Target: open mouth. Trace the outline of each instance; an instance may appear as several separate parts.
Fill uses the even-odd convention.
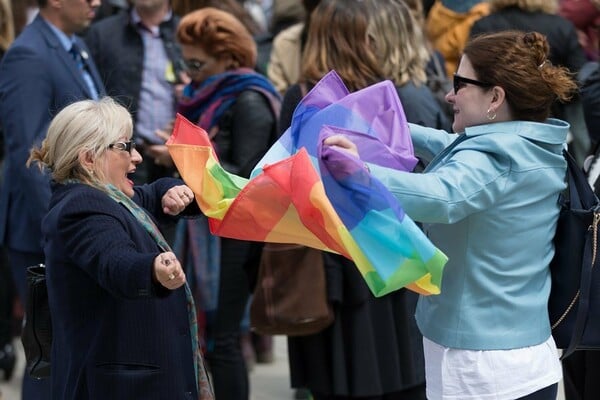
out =
[[[134,174],[136,170],[135,168],[132,170],[128,171],[126,175],[125,174],[126,179],[131,186],[135,185],[134,184],[132,177],[133,173]]]

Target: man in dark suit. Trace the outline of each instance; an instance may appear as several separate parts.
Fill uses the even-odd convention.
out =
[[[35,20],[24,29],[5,55],[0,66],[0,122],[3,126],[5,138],[5,150],[4,181],[0,197],[0,242],[7,248],[10,262],[18,293],[22,302],[26,300],[26,268],[30,265],[44,262],[40,229],[41,221],[47,210],[50,194],[48,175],[26,165],[31,147],[40,143],[44,138],[51,118],[65,106],[77,100],[102,97],[105,91],[96,68],[83,41],[74,34],[88,27],[101,0],[38,0],[39,13]],[[25,374],[23,389],[23,399],[43,399],[49,396],[48,381],[34,381]]]
[[[113,97],[130,111],[134,119],[134,138],[138,150],[144,155],[144,160],[137,168],[132,180],[138,184],[151,182],[161,177],[173,175],[175,169],[164,145],[165,137],[157,132],[170,130],[170,126],[175,116],[176,92],[183,90],[181,56],[180,48],[175,39],[175,33],[180,19],[171,10],[170,0],[130,0],[130,8],[93,24],[84,37],[98,68],[109,96]]]

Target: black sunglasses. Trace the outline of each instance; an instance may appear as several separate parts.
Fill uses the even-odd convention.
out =
[[[196,73],[203,69],[204,67],[207,63],[205,62],[200,61],[196,59],[185,59],[180,61],[184,69],[189,72]]]
[[[136,146],[135,142],[131,141],[126,141],[128,142],[118,142],[110,144],[109,143],[108,149],[113,149],[114,148],[118,150],[125,151],[131,154],[132,150],[136,148]]]
[[[478,86],[486,88],[492,87],[493,85],[491,84],[472,79],[460,76],[461,75],[455,74],[454,73],[453,80],[453,85],[454,93],[457,94],[457,92],[468,84],[472,84]]]

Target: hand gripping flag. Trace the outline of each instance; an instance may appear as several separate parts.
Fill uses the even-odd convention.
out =
[[[416,225],[404,212],[395,197],[365,169],[363,161],[383,168],[411,171],[416,163],[405,116],[393,84],[387,80],[350,94],[338,75],[332,70],[301,100],[294,113],[291,126],[271,148],[254,169],[249,180],[229,173],[222,168],[205,131],[178,115],[168,145],[170,153],[183,179],[194,192],[201,211],[208,217],[211,231],[215,235],[243,240],[282,243],[295,243],[341,254],[354,261],[373,294],[378,297],[403,287],[425,295],[440,293],[442,270],[448,258],[433,245]],[[357,144],[362,161],[339,149],[321,145],[329,135],[342,133]]]

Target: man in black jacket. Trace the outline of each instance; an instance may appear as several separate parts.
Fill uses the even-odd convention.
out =
[[[87,33],[85,39],[97,64],[108,94],[127,107],[134,117],[134,138],[139,149],[144,155],[144,162],[138,167],[134,180],[139,184],[152,181],[160,177],[173,174],[174,170],[169,158],[162,154],[154,152],[155,146],[163,144],[175,112],[177,88],[185,77],[180,68],[181,53],[174,36],[180,19],[172,13],[169,0],[132,0],[130,9],[103,19],[93,24]]]
[[[0,244],[7,250],[15,286],[22,304],[26,304],[28,290],[26,275],[27,267],[44,262],[42,243],[41,222],[47,211],[51,195],[48,175],[35,168],[27,168],[26,163],[32,146],[41,143],[45,137],[51,118],[63,108],[74,101],[85,99],[97,99],[105,94],[100,76],[85,44],[77,34],[91,24],[101,0],[65,0],[61,1],[37,0],[39,11],[36,17],[24,28],[3,57],[0,66],[0,122],[3,127],[4,149],[3,179],[0,194]],[[50,398],[50,383],[48,379],[35,380],[25,373],[23,380],[22,400],[42,400]],[[5,350],[1,365],[6,366],[7,359]]]

